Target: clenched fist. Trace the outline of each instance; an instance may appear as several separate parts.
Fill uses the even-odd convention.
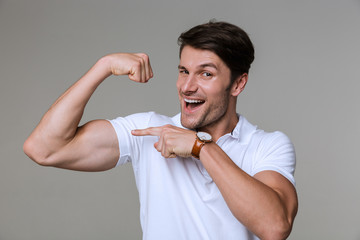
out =
[[[148,81],[149,79],[153,77],[153,74],[148,55],[144,53],[114,53],[104,57],[107,63],[108,69],[112,75],[127,75],[132,81],[144,83]]]

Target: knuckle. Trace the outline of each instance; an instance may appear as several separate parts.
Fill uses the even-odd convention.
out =
[[[139,61],[135,61],[134,66],[134,67],[139,68],[141,67],[141,60]]]
[[[139,55],[142,59],[147,60],[149,59],[149,56],[145,53],[139,53]]]
[[[161,133],[162,135],[166,135],[168,131],[169,130],[165,127],[161,128]]]
[[[165,141],[165,145],[171,145],[172,143],[172,142],[170,138],[166,138]]]
[[[169,124],[165,124],[167,125],[164,125],[163,129],[166,133],[167,132],[171,131],[172,127],[173,126]]]

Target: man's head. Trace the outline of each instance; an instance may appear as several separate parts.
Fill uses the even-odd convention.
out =
[[[180,57],[184,46],[190,46],[196,49],[208,50],[219,56],[229,68],[231,72],[231,82],[244,73],[249,73],[250,66],[254,59],[254,48],[252,43],[246,32],[237,26],[226,22],[221,22],[209,21],[211,22],[196,26],[181,34],[178,39],[178,43],[180,46]]]
[[[177,84],[181,109],[181,122],[184,127],[192,129],[197,129],[210,132],[214,135],[214,131],[220,132],[219,134],[230,131],[235,127],[238,119],[236,112],[236,101],[237,97],[245,87],[247,81],[250,65],[254,58],[254,51],[250,40],[245,32],[236,26],[228,23],[220,22],[211,22],[193,28],[186,32],[181,34],[178,41],[180,45],[180,55],[179,74]]]

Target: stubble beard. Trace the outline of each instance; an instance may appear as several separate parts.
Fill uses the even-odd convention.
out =
[[[214,104],[206,109],[198,116],[197,117],[193,116],[188,117],[183,113],[181,113],[181,124],[186,128],[194,130],[197,130],[214,126],[223,119],[227,112],[229,103],[230,96],[228,95],[228,91],[226,91],[221,99],[215,104]],[[193,119],[190,118],[195,118]]]

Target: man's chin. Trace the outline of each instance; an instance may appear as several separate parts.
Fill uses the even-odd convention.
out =
[[[181,114],[181,122],[182,126],[188,129],[190,129],[194,130],[200,127],[198,121],[197,123],[196,119],[192,119],[188,117],[183,114]]]

